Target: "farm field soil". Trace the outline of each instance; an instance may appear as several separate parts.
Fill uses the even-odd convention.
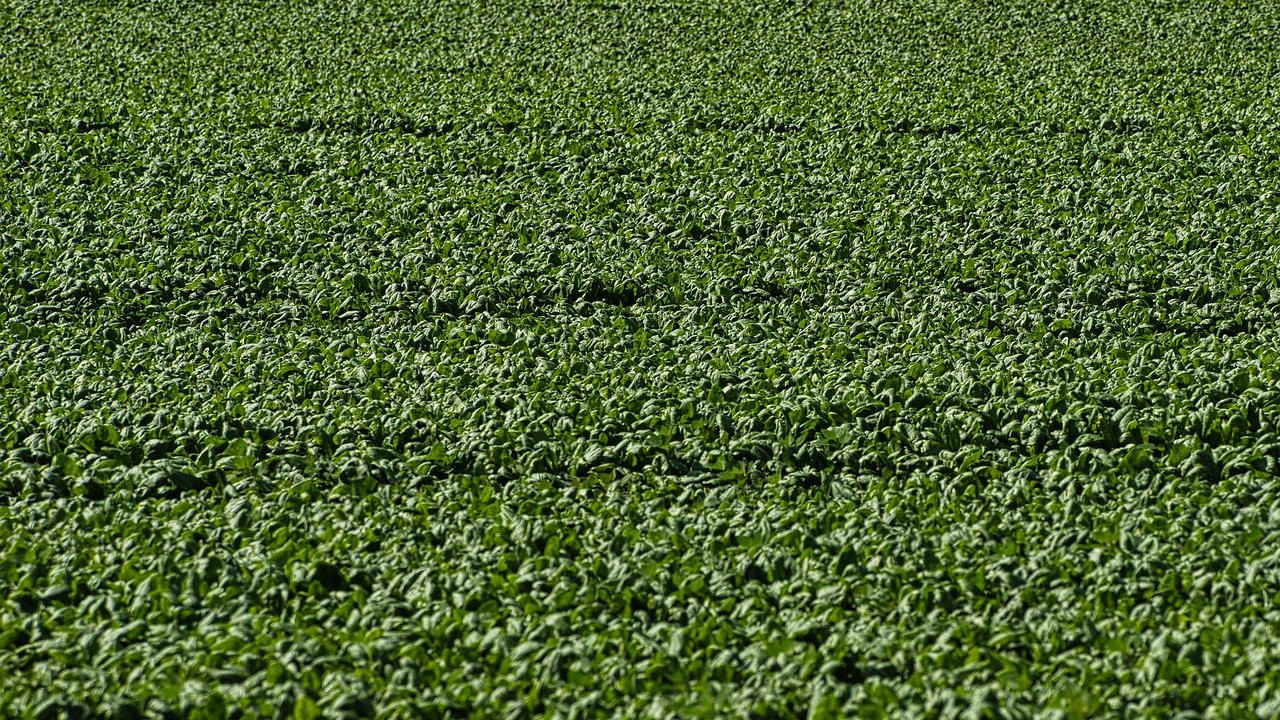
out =
[[[0,2],[0,612],[0,718],[643,717],[1277,717],[1280,700],[1280,3],[1216,1],[638,1]]]

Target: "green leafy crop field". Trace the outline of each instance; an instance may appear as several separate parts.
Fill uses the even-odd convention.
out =
[[[124,718],[1277,717],[1280,698],[1280,3],[1212,0],[882,1],[578,0],[316,2],[0,0],[0,718]]]

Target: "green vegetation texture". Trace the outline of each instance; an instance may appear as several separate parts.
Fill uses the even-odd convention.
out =
[[[1280,3],[1156,0],[748,2],[742,0],[170,2],[0,0],[0,717],[782,718],[801,717],[1277,717],[1280,703]]]

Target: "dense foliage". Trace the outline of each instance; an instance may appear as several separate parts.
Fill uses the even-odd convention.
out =
[[[716,1],[49,2],[2,0],[0,63],[0,715],[20,717],[660,717],[1148,717],[1280,715],[1280,62],[1280,4],[1219,1]]]

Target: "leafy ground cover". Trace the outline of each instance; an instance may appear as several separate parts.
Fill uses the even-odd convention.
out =
[[[5,0],[0,8],[0,547],[0,714],[17,717],[1136,717],[1280,715],[1280,85],[1280,5],[1224,2],[666,2],[41,2]]]

